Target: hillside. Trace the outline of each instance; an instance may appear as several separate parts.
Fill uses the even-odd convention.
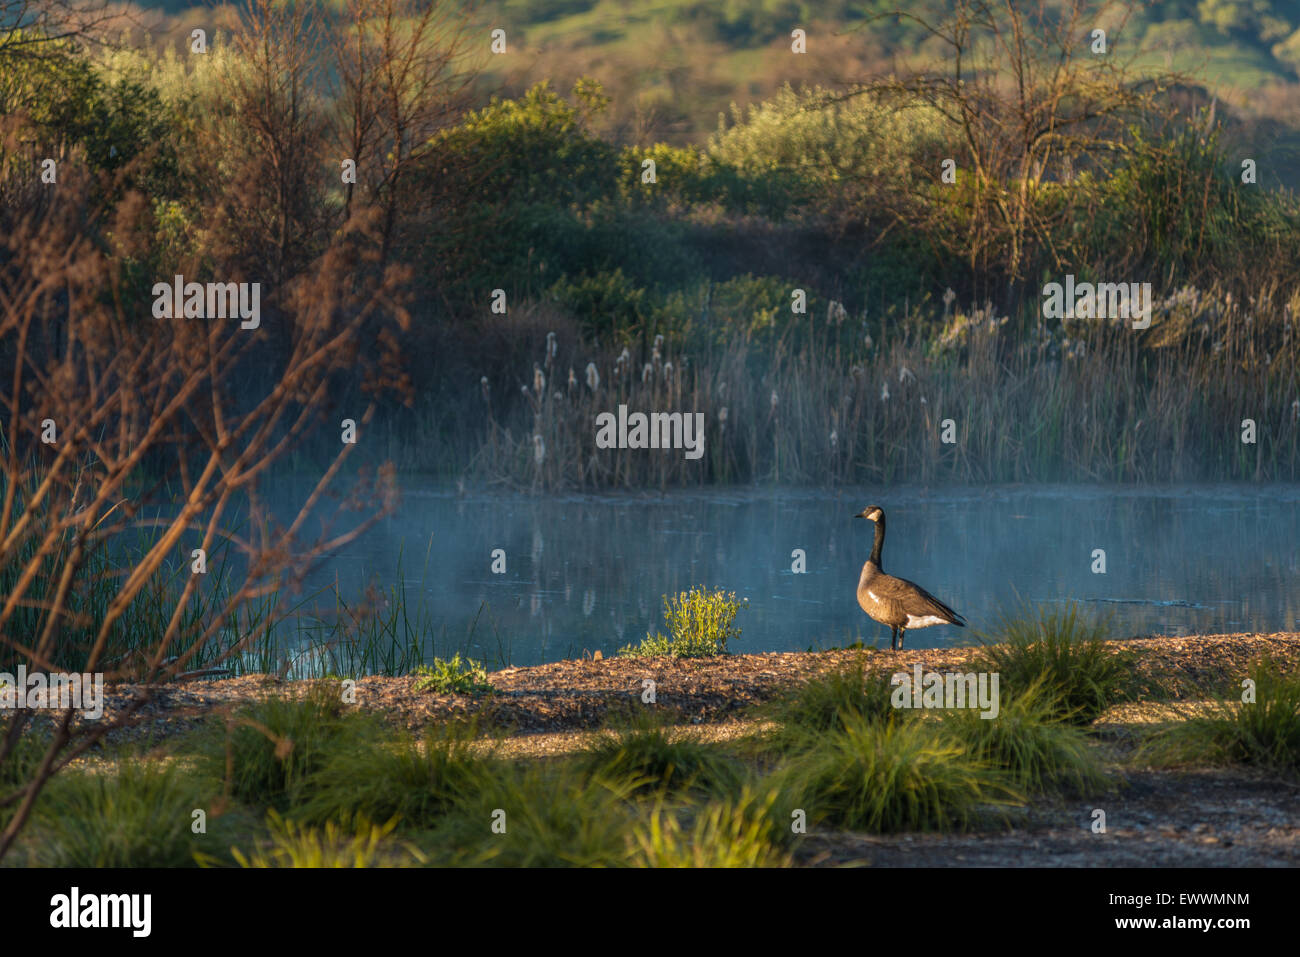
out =
[[[601,80],[613,101],[607,121],[611,131],[633,141],[699,142],[712,131],[733,102],[741,105],[765,99],[787,83],[832,84],[876,71],[901,58],[914,65],[943,55],[919,23],[887,15],[900,6],[920,18],[940,14],[951,5],[932,0],[901,5],[893,0],[832,0],[818,3],[773,0],[487,0],[475,13],[485,32],[498,28],[506,30],[509,57],[488,59],[480,88],[515,96],[543,78],[564,89],[584,74]],[[1297,109],[1295,85],[1300,79],[1300,3],[1295,0],[1159,0],[1138,5],[1126,23],[1118,12],[1102,26],[1107,29],[1113,52],[1129,57],[1137,49],[1151,51],[1139,62],[1160,69],[1191,73],[1209,90],[1234,103],[1269,113]],[[173,15],[176,23],[227,22],[226,13],[184,0],[136,0],[145,11]],[[808,56],[790,56],[790,31],[802,27],[808,34]]]

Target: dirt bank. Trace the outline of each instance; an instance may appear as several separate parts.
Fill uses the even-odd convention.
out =
[[[653,681],[657,706],[677,722],[697,724],[725,721],[815,676],[863,661],[870,673],[885,674],[919,665],[928,670],[957,668],[972,659],[976,647],[910,650],[845,650],[799,653],[740,654],[704,659],[584,659],[496,671],[488,675],[495,692],[477,696],[415,692],[415,677],[364,677],[356,684],[356,707],[381,713],[406,728],[417,729],[457,716],[477,715],[489,725],[522,734],[596,728],[611,715],[640,706],[646,680]],[[1266,654],[1289,666],[1300,667],[1300,632],[1141,638],[1110,643],[1113,648],[1137,652],[1133,685],[1139,699],[1203,696],[1203,689],[1237,682],[1254,660]],[[157,734],[187,726],[204,714],[270,695],[295,695],[306,690],[303,682],[282,682],[263,674],[230,679],[189,681],[156,687],[151,693],[140,685],[124,684],[106,688],[106,719],[111,719],[132,696],[150,694],[140,716]]]

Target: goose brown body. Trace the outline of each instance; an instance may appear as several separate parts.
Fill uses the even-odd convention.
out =
[[[857,591],[858,604],[874,620],[891,628],[891,649],[902,647],[904,634],[908,628],[917,628],[940,624],[965,625],[965,620],[953,610],[914,582],[886,574],[881,566],[885,529],[885,518],[883,510],[875,506],[870,506],[857,516],[872,521],[876,526],[873,550],[860,575]]]

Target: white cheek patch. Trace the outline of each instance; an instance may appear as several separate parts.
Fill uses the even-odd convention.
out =
[[[909,615],[906,627],[911,628],[923,627],[940,624],[947,624],[946,620],[936,616],[928,616],[920,617],[913,615]]]

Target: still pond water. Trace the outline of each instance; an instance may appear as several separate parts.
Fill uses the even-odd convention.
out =
[[[855,641],[888,647],[889,630],[867,619],[854,600],[858,573],[870,550],[873,526],[851,517],[869,504],[882,505],[889,518],[883,565],[888,572],[917,581],[968,619],[969,628],[935,626],[907,634],[910,649],[969,643],[1020,601],[1057,604],[1072,599],[1111,621],[1114,636],[1294,630],[1300,626],[1300,486],[1190,486],[1153,489],[1065,486],[928,490],[915,489],[753,490],[543,497],[467,495],[422,486],[407,476],[398,514],[322,564],[314,584],[338,583],[344,594],[357,594],[368,581],[385,588],[404,583],[408,607],[419,601],[440,635],[438,654],[461,650],[497,666],[537,664],[601,650],[606,656],[662,627],[663,596],[703,583],[749,600],[736,622],[743,631],[735,652],[790,651],[843,646]],[[494,549],[505,552],[505,573],[492,573]],[[806,573],[792,571],[796,548],[806,555]],[[1097,548],[1105,552],[1105,574],[1094,573]]]

